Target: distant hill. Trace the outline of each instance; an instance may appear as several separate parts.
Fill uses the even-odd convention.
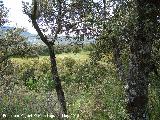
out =
[[[37,41],[37,35],[35,34],[30,33],[30,32],[25,31],[21,33],[21,35],[27,38],[28,38],[29,42],[33,43]],[[15,27],[6,26],[2,26],[1,28],[0,26],[0,32],[2,35],[4,30],[5,31],[15,29]]]
[[[82,40],[75,40],[72,38],[68,39],[64,36],[60,36],[62,37],[59,37],[55,43],[56,44],[65,44],[63,45],[70,44],[77,44],[75,43],[79,44],[84,43],[85,44],[92,43],[96,40],[92,39],[88,40],[86,37],[85,39],[81,41]],[[24,31],[26,32],[22,32],[21,35],[29,39],[27,40],[32,44],[44,44],[40,39],[38,36],[38,35],[30,33],[31,32]],[[0,26],[0,33],[4,34],[2,32],[2,31],[6,31],[11,29],[15,29],[15,27],[6,26],[2,26],[1,28]]]
[[[5,31],[13,29],[17,29],[14,27],[6,26],[2,26],[1,28],[0,26],[0,31]],[[37,36],[37,35],[30,33],[26,31],[24,33],[23,31],[21,35],[25,37]]]

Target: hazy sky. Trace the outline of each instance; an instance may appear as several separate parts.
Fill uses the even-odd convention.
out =
[[[37,34],[35,30],[32,26],[32,24],[28,21],[29,19],[27,15],[23,14],[22,9],[22,0],[7,0],[3,0],[5,7],[7,7],[9,10],[8,18],[10,22],[11,23],[9,23],[5,25],[12,26],[23,27],[27,29],[28,31],[29,32],[35,34]],[[33,0],[23,0],[23,1],[27,2],[31,2]]]
[[[32,0],[3,0],[3,2],[6,8],[7,7],[9,10],[8,18],[9,20],[11,22],[5,25],[10,26],[14,27],[12,26],[16,27],[14,26],[25,28],[29,31],[28,32],[35,34],[37,34],[37,33],[34,28],[33,28],[31,23],[28,21],[29,19],[27,15],[23,14],[22,9],[22,1],[26,2],[30,2],[31,4]],[[96,1],[100,1],[98,0],[93,0]]]

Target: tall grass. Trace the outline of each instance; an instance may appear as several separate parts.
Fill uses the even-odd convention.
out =
[[[58,69],[59,73],[65,93],[67,104],[69,119],[72,120],[122,120],[127,119],[127,115],[125,111],[125,99],[123,86],[121,81],[117,79],[116,74],[115,67],[111,61],[112,60],[108,60],[94,64],[90,62],[89,57],[87,52],[82,52],[77,54],[72,53],[64,54],[57,55]],[[18,58],[13,58],[12,60],[16,82],[14,82],[14,86],[11,91],[8,90],[7,94],[3,93],[0,105],[0,119],[6,119],[1,116],[6,113],[7,117],[7,120],[17,120],[21,119],[32,120],[45,120],[56,119],[55,117],[53,118],[46,117],[45,115],[50,115],[52,114],[56,116],[60,111],[60,109],[57,98],[54,88],[54,83],[51,79],[49,57],[47,56],[43,56],[38,58],[26,58],[22,59]],[[158,114],[160,104],[159,103],[158,90],[160,89],[154,87],[150,87],[150,101],[149,103],[151,120],[157,120],[159,113]],[[30,118],[24,118],[26,115],[35,115],[41,114],[41,117],[33,116]],[[13,117],[18,114],[22,116],[18,118]],[[109,54],[108,59],[112,59]]]

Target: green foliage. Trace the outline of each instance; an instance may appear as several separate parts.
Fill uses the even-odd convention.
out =
[[[118,61],[121,61],[119,65],[121,65],[126,76],[123,76],[123,78],[126,82],[126,78],[130,75],[127,73],[130,73],[128,67],[131,62],[132,64],[131,58],[133,58],[129,56],[134,56],[133,51],[137,49],[140,50],[138,47],[139,44],[143,46],[144,44],[144,47],[147,43],[148,45],[147,47],[151,49],[151,61],[142,61],[148,65],[145,66],[151,66],[147,63],[151,62],[156,66],[157,72],[152,71],[154,75],[150,75],[150,79],[149,84],[150,82],[149,97],[149,107],[150,119],[152,120],[158,119],[159,109],[159,97],[158,93],[159,89],[158,90],[159,82],[159,77],[155,77],[155,73],[159,73],[160,67],[159,60],[159,52],[160,54],[159,47],[159,35],[154,31],[159,31],[159,21],[158,19],[158,24],[151,22],[150,19],[152,19],[153,10],[155,8],[151,8],[155,5],[151,6],[147,5],[147,15],[151,13],[151,15],[146,21],[142,20],[141,21],[139,15],[137,18],[137,6],[134,1],[122,1],[114,7],[113,12],[113,16],[109,18],[105,25],[106,26],[101,34],[97,39],[95,47],[95,51],[91,54],[91,58],[93,62],[102,61],[107,61],[106,57],[103,57],[111,53],[114,58],[113,61],[116,65],[116,58],[118,58]],[[144,27],[145,28],[138,32],[143,33],[137,38],[136,38],[137,34],[137,30],[142,27],[142,29]],[[140,43],[137,42],[140,41],[141,37],[140,36],[146,37],[146,42],[143,41]],[[150,49],[146,49],[147,53],[144,58],[146,57],[150,57],[149,53]],[[149,47],[149,45],[148,41],[153,42],[152,47],[152,48]],[[145,46],[140,52],[145,53]],[[120,56],[115,56],[115,50],[119,55]],[[131,47],[134,44],[138,44],[137,46]],[[137,23],[138,20],[142,22],[143,23]],[[145,13],[141,14],[140,12],[140,14],[145,16]],[[135,43],[132,41],[137,40]],[[143,27],[140,25],[144,25]],[[139,28],[136,26],[140,26]],[[142,9],[144,8],[139,8]],[[156,12],[157,13],[158,9]]]
[[[160,77],[156,76],[153,72],[151,75],[150,73],[150,79],[148,79],[152,82],[151,83],[149,86],[149,115],[150,119],[155,120],[155,119],[159,119],[160,109],[160,86],[159,88],[160,84]]]
[[[120,81],[116,80],[114,68],[113,64],[108,62],[107,65],[100,63],[93,65],[88,61],[80,60],[82,61],[77,61],[75,57],[71,58],[69,57],[65,57],[61,58],[59,55],[58,60],[58,66],[60,78],[63,80],[63,85],[66,95],[67,105],[68,103],[69,115],[71,120],[84,119],[102,119],[102,120],[106,118],[111,119],[125,118],[122,93],[123,93],[122,86]],[[28,114],[34,114],[41,113],[46,114],[44,109],[50,113],[55,113],[57,110],[57,104],[50,109],[51,103],[54,104],[56,100],[55,99],[56,94],[55,94],[53,82],[51,80],[51,75],[49,69],[50,68],[49,59],[45,57],[38,58],[22,58],[24,59],[17,58],[13,58],[12,60],[14,68],[16,69],[15,74],[20,77],[17,82],[19,83],[13,88],[18,90],[13,93],[15,102],[12,101],[14,110],[10,109],[9,110],[8,101],[3,99],[3,108],[8,109],[8,113],[12,112],[12,114],[19,114],[23,113]],[[41,107],[47,103],[46,99],[48,94],[51,94],[50,98],[54,100],[46,106]],[[26,86],[24,82],[26,78],[27,82]],[[33,78],[35,79],[36,83],[33,83]],[[114,91],[113,94],[111,94],[111,91]],[[18,99],[22,97],[24,99]],[[19,109],[22,112],[18,112]],[[5,113],[4,111],[1,113]]]
[[[129,45],[131,44],[135,34],[136,29],[136,20],[135,3],[132,1],[121,1],[113,10],[113,16],[108,18],[109,20],[104,21],[98,18],[101,22],[95,22],[98,17],[92,18],[91,12],[85,15],[86,21],[90,22],[93,26],[99,24],[100,29],[104,25],[103,31],[97,40],[95,45],[86,45],[82,46],[74,45],[56,45],[54,46],[57,57],[59,75],[65,92],[69,113],[69,119],[72,120],[120,120],[128,119],[125,108],[124,84],[117,78],[116,69],[113,63],[114,49],[114,42],[117,41],[120,52],[120,56],[126,72],[128,72],[129,50]],[[35,114],[39,113],[44,114],[52,113],[55,115],[60,112],[59,104],[57,104],[56,93],[54,89],[55,88],[50,71],[49,56],[36,58],[26,58],[28,56],[34,56],[36,52],[40,55],[48,55],[48,50],[46,46],[33,46],[27,43],[25,38],[19,35],[24,30],[18,29],[14,30],[10,30],[3,34],[0,43],[0,81],[1,84],[0,89],[0,118],[3,113],[10,115],[5,119],[11,120],[15,114],[25,114],[25,116],[29,114]],[[149,95],[149,111],[151,120],[158,120],[160,112],[160,82],[159,78],[153,72],[150,76]],[[158,73],[160,68],[159,59],[160,55],[159,46],[160,41],[155,39],[152,54],[152,58],[158,69]],[[44,6],[50,7],[51,10],[53,5],[47,6],[48,2],[46,1],[41,6],[44,13],[52,12],[47,9],[44,10]],[[88,56],[81,51],[92,51],[91,56],[91,60],[88,59]],[[39,118],[33,117],[32,120],[49,120],[50,118],[43,117]],[[46,13],[41,16],[50,19],[50,17]],[[88,10],[96,4],[91,4],[87,8]],[[5,16],[5,14],[0,11],[0,16]],[[13,58],[10,60],[11,57],[25,57],[25,58]],[[80,2],[80,7],[84,6]],[[0,21],[0,25],[4,24]]]
[[[90,120],[90,119],[97,120],[107,120],[113,119],[119,120],[127,118],[126,111],[125,113],[124,91],[122,82],[118,80],[116,76],[115,67],[112,62],[112,55],[110,54],[106,55],[103,60],[96,64],[92,64],[89,60],[84,61],[83,58],[81,61],[77,60],[75,56],[71,58],[70,54],[62,54],[62,56],[58,55],[57,57],[59,73],[60,77],[62,81],[66,96],[69,111],[69,115],[71,120],[83,119]],[[38,58],[22,58],[24,59],[16,58],[12,58],[13,68],[13,72],[16,68],[15,74],[20,77],[17,79],[17,83],[14,87],[15,91],[11,100],[15,100],[15,102],[11,101],[13,110],[9,107],[11,105],[8,100],[11,99],[8,97],[3,97],[3,103],[1,108],[5,108],[8,110],[5,112],[12,114],[19,114],[23,113],[28,114],[36,114],[41,113],[45,114],[50,113],[56,114],[55,111],[58,111],[58,104],[56,104],[56,96],[54,88],[54,84],[51,79],[49,59],[48,57],[42,57]],[[149,97],[150,101],[150,113],[151,119],[157,119],[159,115],[159,92],[158,83],[153,82],[155,87],[150,87],[150,92],[151,92]],[[23,78],[27,70],[29,73],[28,77]],[[39,118],[33,117],[34,120],[43,119],[47,120],[47,118]],[[24,83],[24,79],[28,79],[27,86]],[[36,84],[33,84],[33,77],[36,81]],[[47,101],[48,97],[52,101],[48,103]],[[156,76],[154,80],[158,82]],[[3,109],[3,113],[5,113]]]
[[[3,3],[0,3],[0,27],[6,23],[7,21],[8,23],[7,19],[8,9],[5,7],[4,6],[3,1],[0,1]]]
[[[64,57],[66,58],[63,59],[63,63],[68,69],[72,69],[74,65],[76,62],[73,58]]]
[[[94,48],[94,44],[85,44],[82,49],[84,51],[92,51],[96,48]]]
[[[57,54],[67,53],[71,53],[72,52],[76,54],[77,53],[79,53],[83,51],[87,52],[88,51],[92,51],[93,50],[93,46],[89,44],[83,45],[83,47],[79,45],[71,45],[67,44],[69,45],[55,45],[54,47],[56,55]],[[41,45],[33,45],[33,48],[35,48],[35,52],[36,51],[38,55],[43,56],[45,56],[43,55],[47,56],[49,52],[47,46]]]
[[[121,88],[121,82],[116,79],[115,74],[114,68],[112,64],[105,66],[101,64],[92,65],[90,62],[86,62],[82,64],[75,64],[73,68],[72,73],[69,74],[66,72],[63,73],[67,73],[64,78],[64,74],[63,76],[64,82],[66,82],[67,83],[65,89],[66,91],[67,89],[67,98],[69,101],[69,105],[70,105],[69,109],[72,114],[71,115],[72,119],[108,119],[116,119],[120,118],[125,119],[126,117],[125,111],[123,105],[124,107],[123,95],[122,97],[123,91]],[[111,90],[113,94],[109,94],[111,93]]]

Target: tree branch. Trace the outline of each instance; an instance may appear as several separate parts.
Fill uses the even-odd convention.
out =
[[[37,6],[38,8],[37,4],[38,5],[36,0],[34,0],[33,12],[32,13],[31,17],[32,23],[38,34],[43,42],[44,42],[48,47],[49,43],[46,36],[42,33],[40,29],[36,20],[37,18],[36,14],[37,12]]]
[[[58,13],[57,24],[57,26],[58,24],[57,29],[55,33],[54,40],[57,39],[57,35],[58,35],[62,28],[62,1],[60,0],[58,0],[58,10],[59,8]]]

